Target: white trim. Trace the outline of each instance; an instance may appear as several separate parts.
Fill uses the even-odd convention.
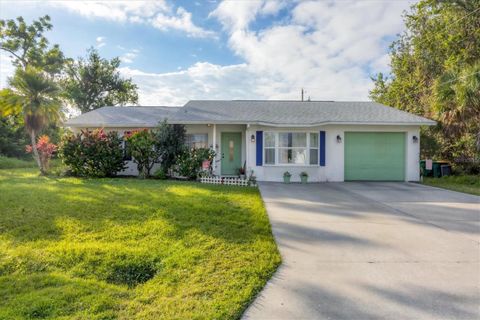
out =
[[[216,160],[217,156],[216,139],[216,124],[213,124],[213,149],[215,153],[215,158],[214,156],[213,162],[212,169],[215,174],[216,170]]]
[[[358,121],[343,122],[341,121],[328,121],[306,124],[281,124],[265,122],[247,121],[170,121],[169,124],[227,124],[256,125],[274,127],[293,127],[306,128],[327,125],[373,125],[384,126],[382,125],[391,126],[431,126],[436,125],[435,121],[431,120],[428,122],[423,121],[413,122],[380,122]],[[112,127],[121,128],[154,128],[158,126],[158,124],[152,125],[151,123],[129,124],[118,124],[112,123],[108,124],[104,123],[98,124],[77,124],[79,123],[70,124],[66,123],[64,127],[72,127],[81,128],[85,127],[106,128]]]
[[[320,167],[320,156],[317,157],[317,164],[310,164],[310,153],[312,149],[317,151],[318,154],[319,150],[319,146],[312,147],[310,143],[310,134],[317,134],[318,138],[318,141],[320,141],[320,135],[319,131],[292,131],[288,129],[282,129],[284,130],[267,131],[263,131],[262,154],[262,165],[268,167],[283,167],[281,166],[290,167]],[[306,134],[306,147],[291,147],[291,148],[279,146],[279,133],[302,133]],[[282,149],[299,149],[306,150],[305,159],[306,163],[301,164],[299,163],[279,163],[279,151]],[[266,163],[266,149],[275,149],[275,164]],[[274,147],[266,147],[265,140],[267,133],[273,133],[275,136],[275,143]]]

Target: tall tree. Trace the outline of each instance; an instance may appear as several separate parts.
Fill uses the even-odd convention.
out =
[[[87,59],[81,58],[76,61],[71,61],[67,65],[66,72],[67,76],[64,81],[65,93],[65,97],[76,107],[83,113],[105,106],[112,106],[123,105],[129,103],[135,104],[138,102],[137,85],[133,83],[131,79],[126,79],[122,78],[118,69],[120,65],[120,59],[116,58],[109,60],[102,58],[97,51],[93,49],[89,49]]]
[[[1,152],[10,156],[14,155],[19,156],[19,143],[25,144],[19,132],[24,127],[32,143],[32,153],[43,174],[45,166],[42,165],[36,145],[36,138],[44,128],[55,134],[59,132],[59,128],[55,126],[55,121],[61,117],[59,96],[60,91],[55,83],[62,70],[66,59],[58,45],[49,46],[49,42],[44,33],[52,28],[49,15],[45,15],[28,25],[22,17],[9,20],[0,20],[0,50],[7,52],[12,59],[12,63],[16,68],[15,74],[9,81],[10,88],[0,90],[0,112],[3,129],[10,130],[10,137],[14,133],[18,138],[17,142],[11,140],[5,135],[3,141],[5,145],[1,148]]]
[[[24,21],[23,17],[19,17],[14,20],[0,20],[0,50],[6,51],[13,59],[13,64],[17,67],[25,69],[29,66],[42,69],[51,76],[53,76],[61,71],[65,60],[64,56],[58,45],[49,46],[48,40],[43,34],[52,28],[49,15],[45,15],[37,20],[35,20],[29,25]]]
[[[474,143],[479,131],[480,108],[478,102],[480,98],[480,92],[477,85],[478,65],[480,58],[480,0],[454,0],[450,1],[434,0],[423,0],[411,7],[410,11],[404,15],[406,30],[391,46],[391,73],[389,77],[379,73],[374,79],[376,87],[369,93],[373,100],[404,110],[438,120],[439,126],[422,129],[422,154],[444,158],[455,161],[471,160],[478,156],[479,151]]]
[[[25,70],[17,68],[15,74],[9,81],[10,88],[1,90],[0,93],[0,109],[2,116],[7,116],[19,114],[23,116],[25,127],[29,133],[32,147],[33,155],[42,173],[45,173],[45,167],[40,158],[36,145],[36,137],[39,131],[44,128],[47,123],[51,123],[58,120],[62,117],[60,100],[58,99],[60,91],[58,86],[45,72],[28,65]]]

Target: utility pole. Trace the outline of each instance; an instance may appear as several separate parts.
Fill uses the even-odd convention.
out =
[[[301,88],[301,100],[303,103],[304,99],[304,90],[305,89]]]

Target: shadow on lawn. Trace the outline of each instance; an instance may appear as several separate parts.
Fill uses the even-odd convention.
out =
[[[116,313],[120,308],[120,303],[122,299],[128,298],[129,293],[124,289],[90,280],[78,279],[73,279],[55,274],[40,273],[28,275],[11,275],[7,277],[0,277],[0,296],[7,297],[6,299],[0,299],[0,319],[33,319],[56,318],[64,316],[85,318],[108,319],[115,318]]]
[[[256,191],[243,188],[207,186],[199,184],[167,181],[150,181],[130,179],[58,179],[41,177],[24,179],[15,177],[4,184],[3,202],[6,206],[0,219],[0,233],[17,241],[54,240],[63,238],[65,230],[58,225],[65,219],[70,220],[71,231],[95,233],[111,228],[141,224],[163,220],[174,230],[167,235],[174,238],[181,238],[185,233],[196,230],[208,236],[236,243],[250,242],[258,235],[269,236],[267,219],[262,208],[256,208],[262,202],[256,196]]]

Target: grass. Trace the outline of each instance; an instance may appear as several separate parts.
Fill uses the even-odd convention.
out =
[[[480,176],[470,175],[463,176],[447,176],[439,178],[424,177],[423,183],[427,185],[438,187],[460,192],[467,193],[480,196]]]
[[[280,264],[280,257],[273,239],[268,219],[258,190],[249,188],[203,185],[197,183],[119,178],[113,179],[87,179],[40,177],[35,169],[0,170],[0,319],[237,319]]]
[[[33,159],[29,160],[23,160],[15,158],[0,156],[0,169],[4,169],[25,168],[33,168],[37,166]]]

